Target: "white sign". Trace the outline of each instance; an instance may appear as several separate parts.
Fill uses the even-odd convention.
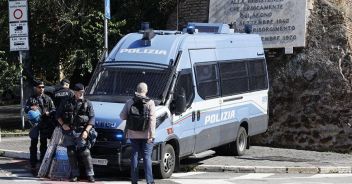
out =
[[[250,25],[252,29],[252,33],[259,34],[261,37],[265,48],[284,48],[303,47],[305,46],[306,26],[307,0],[210,0],[209,15],[209,22],[226,23],[233,25],[235,32],[244,32],[245,25]]]
[[[25,0],[18,0],[16,1],[9,1],[9,22],[13,22],[26,21],[28,20],[27,11],[27,1]]]
[[[17,36],[23,37],[28,36],[28,24],[27,22],[23,22],[21,23],[12,23],[8,24],[11,26],[9,26],[10,30],[10,37],[19,37]]]
[[[10,37],[10,51],[16,51],[25,50],[29,50],[29,46],[28,37]]]

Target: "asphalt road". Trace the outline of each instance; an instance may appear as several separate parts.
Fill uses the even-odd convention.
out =
[[[154,181],[158,184],[259,184],[332,184],[352,184],[352,174],[286,174],[264,173],[244,173],[222,172],[180,172],[178,173],[174,173],[170,179],[156,180]],[[70,183],[67,181],[55,181],[43,178],[33,177],[27,166],[27,160],[16,159],[0,157],[0,184],[17,183],[45,184]],[[109,170],[109,172],[103,171],[99,171],[96,176],[97,182],[95,183],[104,184],[126,184],[130,183],[128,173],[121,173]],[[78,183],[86,183],[85,179]],[[138,182],[144,184],[144,180]]]

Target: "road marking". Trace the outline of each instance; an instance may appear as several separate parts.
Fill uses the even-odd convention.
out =
[[[28,178],[29,177],[33,177],[33,174],[29,173],[16,173],[18,174],[12,173],[11,176],[14,177],[23,177]]]
[[[351,177],[352,175],[352,174],[341,174],[335,173],[337,174],[318,174],[308,177],[309,178],[329,178],[344,177]]]
[[[185,173],[174,173],[173,172],[172,177],[177,177],[175,178],[190,176],[202,174],[207,173],[205,172],[189,172]]]
[[[28,170],[26,169],[9,169],[9,171],[14,172],[28,172]]]
[[[265,178],[276,174],[272,173],[249,173],[251,174],[242,175],[244,176],[233,177],[228,180],[237,180],[252,179],[260,179]]]
[[[182,184],[234,184],[233,182],[229,182],[224,180],[214,179],[168,179],[168,181],[170,181]]]
[[[17,183],[31,183],[36,182],[34,183],[41,181],[40,178],[36,178],[32,176],[34,175],[29,176],[31,177],[24,177],[15,175],[17,174],[13,174],[8,177],[14,178],[10,180],[13,181]]]

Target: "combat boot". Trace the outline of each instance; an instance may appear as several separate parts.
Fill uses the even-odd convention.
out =
[[[95,181],[95,180],[94,176],[88,176],[88,180],[90,183],[94,183]]]

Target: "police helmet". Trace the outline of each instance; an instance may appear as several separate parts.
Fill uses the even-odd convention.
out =
[[[39,110],[30,110],[27,115],[28,116],[28,120],[34,123],[39,123],[40,121],[41,114],[40,114]]]

